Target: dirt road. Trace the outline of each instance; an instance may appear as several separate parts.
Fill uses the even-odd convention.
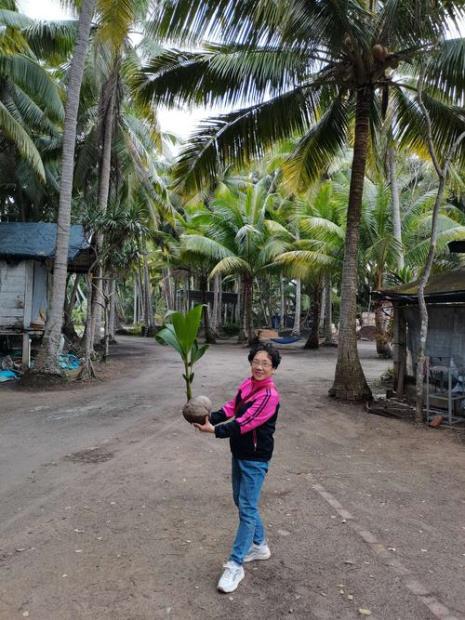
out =
[[[326,395],[335,365],[335,351],[326,349],[315,353],[294,349],[286,350],[276,380],[283,397],[274,456],[263,495],[262,508],[273,558],[246,568],[246,578],[233,595],[219,595],[214,588],[223,562],[227,557],[236,525],[229,480],[230,457],[227,443],[195,432],[179,415],[184,396],[179,362],[173,352],[144,339],[121,339],[104,382],[45,392],[0,387],[0,620],[28,617],[35,620],[146,620],[169,618],[178,620],[282,618],[323,619],[382,618],[389,620],[465,618],[465,443],[450,431],[425,429],[367,414],[361,409],[329,400]],[[246,350],[230,344],[213,347],[199,365],[194,391],[209,395],[218,407],[247,373]],[[373,380],[387,367],[385,361],[377,360],[371,344],[361,348],[366,374]]]

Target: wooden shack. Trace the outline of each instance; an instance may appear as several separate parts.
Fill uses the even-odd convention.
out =
[[[46,322],[51,288],[57,225],[52,223],[0,223],[0,336],[23,336],[23,362],[27,364],[29,337],[34,334],[42,335]],[[91,250],[89,241],[81,225],[72,225],[70,232],[70,241],[68,255],[68,271],[76,273],[84,273],[89,270],[91,263]]]
[[[465,268],[434,274],[430,279],[425,289],[425,299],[427,306],[429,319],[426,352],[429,359],[436,363],[445,361],[455,369],[465,368]],[[397,395],[404,395],[406,384],[414,384],[415,369],[420,337],[420,320],[417,296],[418,292],[418,283],[414,282],[394,288],[375,292],[374,296],[392,302],[394,310],[393,341],[394,377],[394,389]]]

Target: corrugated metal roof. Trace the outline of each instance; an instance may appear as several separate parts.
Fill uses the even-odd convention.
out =
[[[0,222],[0,258],[29,259],[49,259],[54,257],[55,252],[57,224],[51,223],[4,223]],[[72,225],[70,229],[70,239],[68,255],[68,262],[72,261],[84,250],[89,249],[89,243],[81,225]]]

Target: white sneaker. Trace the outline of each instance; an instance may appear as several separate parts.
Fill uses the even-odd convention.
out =
[[[259,545],[254,543],[248,553],[244,558],[244,562],[249,562],[257,560],[266,560],[270,558],[271,552],[266,542]]]
[[[243,567],[239,565],[232,561],[228,561],[224,566],[224,571],[218,582],[217,589],[224,593],[229,593],[235,591],[241,581],[245,575]]]

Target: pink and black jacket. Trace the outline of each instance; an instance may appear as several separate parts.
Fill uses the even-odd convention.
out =
[[[247,460],[269,461],[272,455],[274,443],[273,437],[279,408],[279,394],[271,378],[256,382],[253,378],[247,378],[239,387],[235,398],[225,403],[221,409],[210,414],[210,421],[215,427],[215,435],[219,438],[229,438],[232,455],[237,458]]]

